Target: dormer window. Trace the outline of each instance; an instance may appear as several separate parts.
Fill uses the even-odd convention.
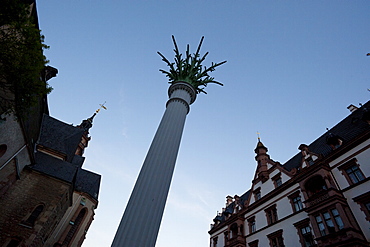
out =
[[[278,174],[272,178],[275,188],[276,188],[282,185],[282,182],[281,173]]]
[[[314,163],[314,162],[311,156],[307,158],[306,161],[306,162],[308,166],[312,166]]]
[[[326,143],[331,146],[332,149],[334,150],[338,148],[342,145],[343,142],[341,138],[338,136],[331,133],[330,132],[326,139]]]
[[[256,202],[257,201],[261,199],[261,192],[259,187],[258,189],[256,189],[253,193],[255,197]]]
[[[310,151],[308,146],[305,144],[301,144],[298,148],[300,151],[301,149],[302,159],[302,167],[308,167],[314,165],[315,161],[317,160],[319,156],[316,154]]]

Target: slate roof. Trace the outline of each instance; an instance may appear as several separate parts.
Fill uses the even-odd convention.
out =
[[[67,155],[66,161],[63,161],[47,154],[40,152],[36,152],[36,163],[30,168],[45,174],[70,183],[74,183],[74,187],[76,191],[85,192],[97,200],[98,200],[99,191],[100,187],[101,175],[85,170],[81,168],[85,158],[74,154],[81,140],[84,130],[65,123],[44,114],[38,144]]]
[[[77,171],[78,167],[68,162],[61,160],[49,155],[45,154],[41,152],[37,152],[35,155],[35,164],[31,167],[32,169],[42,173],[53,177],[67,182],[69,183],[73,183],[75,175]]]
[[[370,100],[368,102],[348,116],[309,145],[308,146],[309,150],[314,153],[321,154],[324,158],[328,155],[333,151],[330,146],[326,143],[326,139],[330,134],[338,136],[342,139],[344,145],[355,138],[370,130],[370,126],[363,118],[369,113],[370,109]],[[300,152],[294,156],[283,165],[284,168],[289,171],[300,166],[302,155]]]
[[[85,159],[85,157],[78,155],[74,155],[74,156],[71,163],[79,167],[82,167],[83,163]]]
[[[220,214],[222,215],[217,215],[213,220],[214,222],[218,221],[220,222],[224,222],[226,220],[227,216],[228,215],[233,213],[234,211],[235,205],[235,201],[231,203],[225,208],[225,211]],[[247,201],[249,197],[250,191],[249,189],[247,192],[246,192],[241,196],[240,197],[240,204],[243,205],[244,205],[245,201]]]
[[[75,190],[82,192],[88,193],[91,196],[97,200],[98,200],[99,191],[100,187],[101,175],[79,168],[77,174],[75,185]]]
[[[67,155],[67,161],[71,162],[73,158],[78,145],[80,143],[84,130],[65,123],[60,121],[45,114],[44,114],[43,118],[42,123],[38,144],[49,148]]]

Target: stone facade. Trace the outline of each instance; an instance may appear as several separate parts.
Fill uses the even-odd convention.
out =
[[[63,216],[71,203],[71,185],[64,182],[44,175],[32,170],[26,168],[22,173],[23,179],[17,181],[15,185],[10,188],[0,201],[0,232],[0,243],[5,243],[5,247],[13,239],[21,240],[23,246],[42,246],[46,239],[48,239],[53,229]],[[29,220],[33,212],[40,205],[44,208],[35,221]]]

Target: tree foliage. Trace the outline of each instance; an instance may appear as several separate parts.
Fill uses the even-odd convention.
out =
[[[1,0],[0,9],[0,114],[5,112],[10,113],[14,113],[19,117],[23,117],[32,105],[36,104],[39,98],[50,92],[52,88],[40,77],[47,61],[42,51],[48,48],[44,43],[44,39],[36,25],[37,21],[30,14],[30,5],[18,0]]]
[[[183,58],[181,52],[180,54],[174,35],[172,38],[175,48],[174,50],[175,54],[175,61],[176,62],[172,63],[159,52],[157,52],[170,69],[167,71],[160,69],[160,71],[166,75],[169,79],[169,83],[175,83],[181,81],[186,82],[190,84],[196,89],[197,93],[201,92],[206,93],[203,89],[207,86],[208,83],[215,83],[219,85],[223,86],[223,84],[217,81],[215,81],[213,77],[210,77],[208,73],[214,71],[216,67],[217,67],[227,62],[225,61],[218,63],[214,63],[212,62],[210,67],[203,66],[202,63],[206,58],[208,54],[208,51],[201,57],[199,52],[203,42],[204,36],[202,37],[197,49],[197,50],[194,54],[190,54],[189,47],[188,43],[185,58]]]

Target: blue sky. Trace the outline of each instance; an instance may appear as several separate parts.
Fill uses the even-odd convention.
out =
[[[50,81],[53,91],[49,96],[50,115],[75,126],[90,116],[105,100],[108,110],[99,112],[90,133],[92,138],[86,151],[84,168],[102,174],[100,200],[94,221],[84,242],[83,247],[110,246],[139,171],[157,127],[165,109],[168,84],[166,78],[158,69],[167,69],[156,52],[160,50],[168,59],[173,57],[171,35],[175,35],[180,50],[184,52],[188,43],[194,53],[201,36],[205,36],[202,52],[210,51],[205,64],[228,60],[212,74],[224,87],[210,84],[206,89],[208,95],[200,94],[193,105],[187,118],[170,192],[156,246],[199,247],[209,245],[208,231],[216,212],[224,206],[226,195],[241,195],[250,188],[256,165],[253,151],[257,142],[257,131],[261,132],[261,140],[268,148],[272,159],[283,163],[298,152],[298,146],[302,143],[308,144],[349,114],[347,105],[363,103],[369,100],[370,58],[365,55],[370,51],[370,1],[292,1],[199,1],[102,1],[88,0],[69,1],[44,0],[37,2],[40,27],[50,48],[45,53],[51,64],[59,70],[58,76]]]

